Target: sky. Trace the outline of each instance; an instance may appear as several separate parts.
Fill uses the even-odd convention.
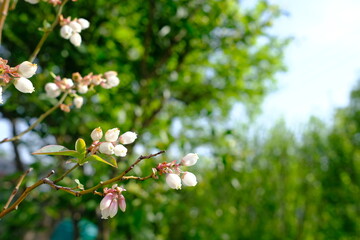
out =
[[[266,97],[262,108],[263,112],[260,118],[260,122],[272,123],[280,118],[284,118],[290,127],[295,127],[306,123],[310,116],[316,116],[325,121],[331,121],[335,108],[347,106],[350,92],[360,78],[360,0],[354,0],[300,0],[270,0],[271,3],[277,4],[288,13],[276,21],[271,32],[279,36],[295,38],[285,50],[285,62],[289,71],[277,75],[278,89]],[[247,0],[248,5],[254,1]]]

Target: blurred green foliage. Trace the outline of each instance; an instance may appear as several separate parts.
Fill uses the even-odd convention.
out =
[[[154,1],[129,1],[99,0],[70,2],[64,8],[64,16],[81,17],[90,20],[92,27],[82,32],[83,44],[77,49],[67,40],[60,38],[58,28],[50,36],[36,60],[42,70],[32,79],[37,93],[30,95],[21,94],[11,88],[5,93],[6,103],[0,107],[2,118],[27,124],[50,107],[51,103],[44,95],[43,86],[51,79],[50,72],[69,78],[74,71],[84,75],[91,72],[100,73],[110,70],[118,71],[121,79],[120,87],[110,90],[98,89],[96,93],[88,93],[83,108],[66,113],[57,110],[29,135],[16,145],[31,151],[54,142],[71,148],[79,136],[90,142],[90,131],[100,125],[104,130],[118,126],[122,131],[133,130],[139,134],[135,149],[141,149],[146,153],[152,153],[159,149],[172,150],[164,156],[147,160],[134,170],[134,175],[144,176],[150,173],[153,166],[162,161],[181,158],[186,152],[203,151],[199,165],[188,169],[199,177],[199,184],[194,188],[185,188],[180,191],[168,190],[164,180],[126,183],[127,210],[110,220],[101,220],[98,209],[101,197],[89,195],[77,198],[62,192],[55,192],[46,185],[33,191],[16,212],[11,213],[0,222],[1,239],[48,239],[58,223],[69,217],[76,223],[86,218],[99,227],[99,239],[356,239],[360,237],[359,175],[360,167],[359,152],[359,90],[354,90],[350,107],[337,111],[335,126],[327,127],[315,118],[311,120],[305,133],[297,137],[280,122],[269,132],[253,134],[244,126],[229,121],[234,103],[241,103],[247,111],[245,118],[255,116],[265,95],[275,87],[274,74],[285,69],[282,62],[283,50],[288,41],[270,34],[271,24],[280,14],[279,8],[260,0],[253,7],[244,9],[238,1],[228,0]],[[43,33],[37,30],[45,20],[51,22],[54,18],[54,9],[46,4],[30,5],[20,0],[15,10],[10,12],[5,25],[1,54],[13,66],[28,58]],[[117,174],[110,167],[95,162],[90,169],[86,166],[63,180],[61,185],[76,187],[75,178],[88,187]],[[31,184],[54,168],[60,174],[66,166],[62,158],[34,158],[34,173],[26,177],[26,184]],[[1,206],[5,203],[15,184],[18,172],[1,178],[0,191]],[[132,155],[118,163],[120,172],[139,155],[132,151]]]

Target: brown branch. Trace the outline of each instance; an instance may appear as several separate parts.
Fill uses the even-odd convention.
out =
[[[29,59],[30,62],[33,62],[41,49],[44,43],[50,34],[54,29],[58,23],[59,21],[60,16],[62,13],[63,8],[64,6],[68,1],[69,0],[64,0],[59,7],[57,13],[56,17],[49,29],[44,29],[44,33],[42,37],[31,55]]]
[[[2,38],[2,34],[4,25],[8,12],[8,11],[10,0],[5,0],[1,3],[0,10],[0,44],[1,46]]]
[[[1,141],[0,140],[0,144],[6,142],[15,141],[19,139],[25,134],[32,130],[33,129],[40,123],[49,115],[59,107],[64,101],[68,94],[67,92],[63,94],[63,95],[56,105],[55,105],[47,111],[40,116],[34,123],[25,130],[18,135],[11,138],[6,138]]]
[[[33,169],[31,168],[26,171],[26,172],[21,175],[14,190],[13,191],[4,207],[3,206],[3,210],[7,209],[13,199],[18,191],[23,180],[24,180],[25,176],[29,174]]]
[[[53,188],[53,189],[65,191],[66,192],[77,197],[87,194],[91,193],[102,196],[102,193],[95,191],[103,186],[108,185],[115,182],[132,179],[143,181],[150,178],[156,178],[155,173],[153,173],[147,177],[143,177],[125,176],[128,172],[132,170],[135,166],[143,160],[151,158],[161,154],[165,153],[165,151],[161,151],[156,153],[145,156],[141,156],[131,165],[123,172],[118,176],[103,182],[101,182],[95,186],[86,190],[78,191],[73,190],[72,188],[60,186],[55,184],[56,183],[48,178],[56,172],[53,170],[45,177],[39,180],[31,186],[26,188],[19,198],[8,208],[0,212],[0,219],[12,211],[17,209],[20,203],[27,197],[30,192],[39,186],[43,184],[47,184]],[[75,166],[65,173],[70,173],[77,165]],[[64,174],[59,178],[54,181],[59,181],[63,178]]]

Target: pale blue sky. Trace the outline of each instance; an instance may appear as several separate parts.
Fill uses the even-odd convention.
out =
[[[337,107],[345,106],[348,102],[350,91],[360,77],[360,0],[297,0],[271,0],[271,2],[279,5],[290,14],[282,17],[276,21],[272,32],[280,36],[291,36],[295,39],[285,51],[285,63],[288,67],[288,72],[278,75],[278,90],[267,97],[264,102],[263,107],[264,114],[259,119],[270,124],[282,116],[290,126],[298,126],[304,124],[312,114],[324,120],[331,120],[333,111]],[[251,0],[246,1],[251,4]]]

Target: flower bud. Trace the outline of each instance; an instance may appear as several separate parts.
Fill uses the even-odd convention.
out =
[[[119,144],[115,146],[114,151],[115,155],[121,157],[125,157],[127,153],[127,148],[120,144]]]
[[[41,0],[25,0],[25,2],[27,2],[31,4],[36,4]]]
[[[1,85],[0,88],[0,104],[3,104],[2,91],[3,93]]]
[[[61,91],[58,86],[54,83],[48,83],[45,85],[45,89],[47,96],[48,96],[52,98],[54,98],[58,97],[61,93]]]
[[[114,154],[114,147],[112,143],[110,142],[104,142],[100,144],[99,151],[102,153],[110,155]]]
[[[79,84],[78,87],[78,91],[80,94],[84,94],[88,92],[88,86],[83,84]]]
[[[76,21],[81,25],[82,30],[85,29],[89,28],[90,24],[91,23],[87,20],[83,18],[80,18]]]
[[[195,175],[193,173],[189,172],[185,172],[182,177],[182,182],[183,180],[184,185],[189,186],[195,186],[197,184],[197,180]]]
[[[98,128],[96,128],[92,131],[91,136],[92,140],[94,141],[98,141],[102,138],[103,134],[102,130],[99,126]]]
[[[105,140],[109,142],[113,142],[117,141],[118,137],[119,137],[120,131],[118,128],[114,128],[109,130],[108,130],[105,135]]]
[[[78,96],[74,98],[73,102],[76,108],[79,108],[77,109],[81,108],[82,104],[83,106],[83,97],[79,96]]]
[[[103,210],[109,207],[110,207],[110,205],[114,196],[114,194],[113,193],[109,193],[105,195],[105,196],[100,203],[100,210]]]
[[[32,63],[28,61],[23,61],[18,67],[18,72],[22,77],[26,78],[30,78],[36,73],[37,69],[37,65]]]
[[[191,166],[195,165],[197,161],[199,158],[197,154],[195,153],[190,153],[188,154],[182,158],[181,163],[184,166]]]
[[[73,34],[73,30],[69,25],[65,25],[61,27],[60,32],[61,37],[65,39],[69,39],[72,35]]]
[[[125,197],[122,195],[120,195],[119,198],[118,203],[119,201],[119,207],[121,210],[121,211],[125,212],[126,208],[126,204]]]
[[[69,24],[69,28],[70,26],[74,32],[79,33],[81,32],[82,28],[82,27],[79,23],[75,21],[71,21]]]
[[[66,88],[72,88],[74,85],[74,83],[72,79],[68,78],[67,78],[63,80],[65,85],[66,85]]]
[[[170,188],[175,189],[181,189],[181,181],[180,177],[176,174],[172,173],[168,173],[166,176],[166,182]]]
[[[129,132],[126,132],[120,136],[120,139],[119,139],[122,144],[130,144],[134,142],[137,137],[137,134],[133,132],[127,131]]]
[[[20,91],[20,92],[27,93],[31,93],[35,91],[35,90],[31,81],[26,78],[22,77],[18,78],[15,78],[14,84],[16,89]]]
[[[74,46],[79,47],[81,45],[82,39],[79,33],[73,33],[70,38],[70,41]]]

